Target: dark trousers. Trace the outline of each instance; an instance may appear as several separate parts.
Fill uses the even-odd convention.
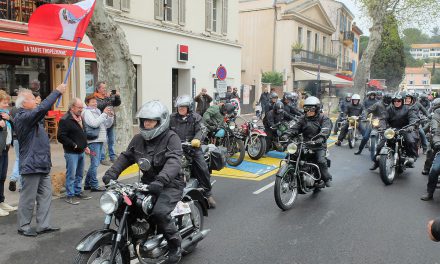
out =
[[[341,128],[341,131],[338,137],[338,141],[341,141],[341,143],[346,136],[348,132],[349,124],[347,121]],[[359,123],[358,124],[358,128],[359,130],[362,135],[364,134],[364,130],[363,126]]]
[[[178,231],[177,227],[169,214],[175,209],[177,203],[181,200],[183,191],[175,188],[165,188],[158,197],[153,209],[152,214],[153,219],[157,226],[159,231],[163,234],[165,239],[171,244],[175,246],[180,246],[181,241],[181,237]]]
[[[429,171],[433,163],[434,157],[435,159],[436,152],[434,150],[430,149],[429,149],[426,154],[426,159],[424,165],[424,169],[422,170]]]
[[[438,178],[440,174],[440,155],[437,153],[434,158],[433,163],[430,169],[428,178],[427,191],[428,193],[433,194],[436,188],[437,182],[438,182]]]
[[[339,130],[338,124],[341,122],[344,116],[344,114],[342,113],[340,113],[335,123],[334,128],[334,134],[337,134]]]
[[[209,197],[212,195],[211,192],[212,188],[210,178],[211,176],[209,172],[208,166],[205,160],[203,153],[200,149],[196,149],[193,153],[193,160],[192,173],[199,182],[201,186],[204,190],[206,196]]]
[[[2,151],[0,158],[0,203],[4,202],[5,201],[4,190],[5,181],[7,177],[8,163],[8,151],[9,147],[7,147],[7,149]]]
[[[315,150],[314,149],[316,162],[321,172],[322,178],[325,182],[331,180],[332,178],[332,177],[328,170],[326,155],[326,149],[317,149],[319,150]]]

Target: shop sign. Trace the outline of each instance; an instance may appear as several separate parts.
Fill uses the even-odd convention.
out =
[[[29,45],[23,45],[24,49],[23,51],[26,53],[32,53],[37,54],[50,55],[67,56],[67,50],[58,49],[49,47],[44,47]]]

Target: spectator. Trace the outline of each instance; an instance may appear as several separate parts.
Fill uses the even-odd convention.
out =
[[[9,95],[3,90],[0,90],[0,116],[1,114],[0,123],[0,216],[5,216],[9,215],[9,212],[18,209],[15,207],[13,207],[5,203],[4,188],[8,167],[8,154],[9,148],[12,142],[12,121],[9,115],[9,110],[8,110],[10,99]]]
[[[203,88],[201,92],[195,98],[195,102],[197,102],[196,112],[202,116],[210,106],[210,104],[212,101],[213,100],[212,97],[207,94],[207,89],[205,88]]]
[[[232,94],[232,98],[230,99],[234,99],[234,98],[239,100],[240,102],[240,98],[238,93],[238,89],[235,87],[234,86]]]
[[[270,110],[266,110],[270,107],[270,95],[267,87],[265,87],[262,94],[261,93],[259,102],[261,106],[263,114],[264,113],[265,113],[269,111]]]
[[[20,148],[20,159],[19,170],[22,177],[23,184],[20,196],[18,210],[18,233],[25,236],[37,236],[37,234],[59,231],[60,228],[50,226],[50,210],[52,198],[52,190],[51,179],[49,173],[51,169],[51,157],[49,139],[47,134],[40,122],[51,108],[56,101],[66,90],[66,84],[61,84],[37,107],[35,98],[30,90],[25,90],[21,92],[17,98],[16,103],[17,108],[19,109],[14,119],[15,128]],[[38,226],[36,230],[31,227],[31,223],[34,209],[36,201],[38,201],[36,216]]]
[[[74,200],[74,198],[85,200],[91,199],[91,197],[87,196],[82,193],[82,182],[84,167],[85,155],[83,153],[90,154],[90,150],[87,146],[87,139],[85,131],[84,133],[81,114],[84,107],[82,101],[78,98],[74,98],[69,105],[69,110],[61,119],[59,123],[58,140],[62,145],[65,153],[64,156],[66,160],[66,197],[65,201],[70,204],[75,205],[79,204],[79,201]]]
[[[12,192],[16,191],[17,187],[17,182],[21,183],[19,189],[20,191],[23,185],[21,176],[19,172],[19,145],[16,133],[15,134],[15,129],[13,129],[13,144],[15,155],[15,160],[11,176],[10,175],[9,190]],[[11,110],[10,113],[11,118],[14,119],[16,114],[19,111],[15,105]],[[21,92],[22,91],[18,91],[18,96]]]
[[[97,138],[88,140],[88,146],[90,150],[91,163],[87,173],[84,186],[84,190],[90,190],[93,192],[98,192],[105,191],[105,188],[100,188],[97,178],[97,169],[100,163],[100,158],[102,154],[102,149],[103,144],[107,141],[107,134],[108,128],[112,127],[114,119],[110,106],[105,107],[103,113],[96,107],[98,106],[97,99],[93,95],[89,95],[85,100],[87,107],[83,113],[82,112],[82,117],[86,126],[93,128],[100,128]]]
[[[106,91],[106,82],[102,81],[98,81],[95,87],[95,91],[94,96],[97,102],[97,108],[101,111],[99,112],[104,112],[105,107],[111,107],[109,111],[113,111],[112,107],[115,107],[121,105],[121,100],[119,92],[114,89],[112,93]],[[104,149],[104,144],[102,144],[102,150],[100,151],[101,155],[100,160],[102,165],[110,166],[116,159],[116,155],[114,149],[115,136],[114,131],[114,124],[108,128],[106,133],[107,137],[108,149],[110,162],[105,159],[106,155]]]
[[[34,93],[38,93],[39,95],[40,91],[40,81],[37,79],[35,79],[30,82],[30,90]]]
[[[230,100],[231,99],[233,98],[232,89],[230,86],[227,86],[227,91],[225,97],[225,101],[228,103]]]

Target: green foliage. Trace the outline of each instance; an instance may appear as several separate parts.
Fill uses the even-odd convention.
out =
[[[387,87],[397,87],[401,83],[406,65],[405,59],[404,46],[399,34],[397,22],[394,16],[387,16],[382,37],[382,42],[375,54],[371,66],[371,79],[387,79]]]
[[[299,53],[302,49],[303,51],[303,45],[300,43],[296,42],[296,43],[292,45],[292,49],[295,53]]]
[[[360,37],[359,52],[360,58],[362,57],[363,53],[366,49],[368,45],[369,39],[369,37],[367,36],[362,36]]]
[[[414,28],[408,28],[403,30],[403,36],[402,40],[405,44],[406,45],[417,44],[430,43],[430,37],[426,34],[423,33],[420,29]]]
[[[279,86],[283,85],[283,77],[282,73],[278,72],[266,72],[262,74],[262,77],[261,82],[264,83],[270,83],[275,86]]]

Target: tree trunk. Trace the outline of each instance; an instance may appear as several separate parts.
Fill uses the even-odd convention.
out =
[[[380,10],[380,8],[377,8],[374,16],[372,16],[373,25],[370,31],[370,36],[367,48],[366,49],[363,54],[355,74],[354,81],[354,93],[359,93],[357,94],[364,95],[366,86],[366,82],[369,76],[370,68],[373,58],[377,50],[381,44],[382,40],[381,36],[384,28],[385,16],[385,11]]]
[[[133,135],[132,109],[132,105],[135,88],[135,70],[133,62],[130,55],[128,43],[125,34],[119,25],[115,23],[111,16],[106,13],[103,1],[96,1],[95,10],[87,30],[87,34],[94,46],[98,64],[98,79],[106,81],[108,89],[115,89],[120,92],[122,104],[118,107],[115,107],[116,115],[115,134],[116,138],[115,145],[117,154],[121,153],[128,145]]]

